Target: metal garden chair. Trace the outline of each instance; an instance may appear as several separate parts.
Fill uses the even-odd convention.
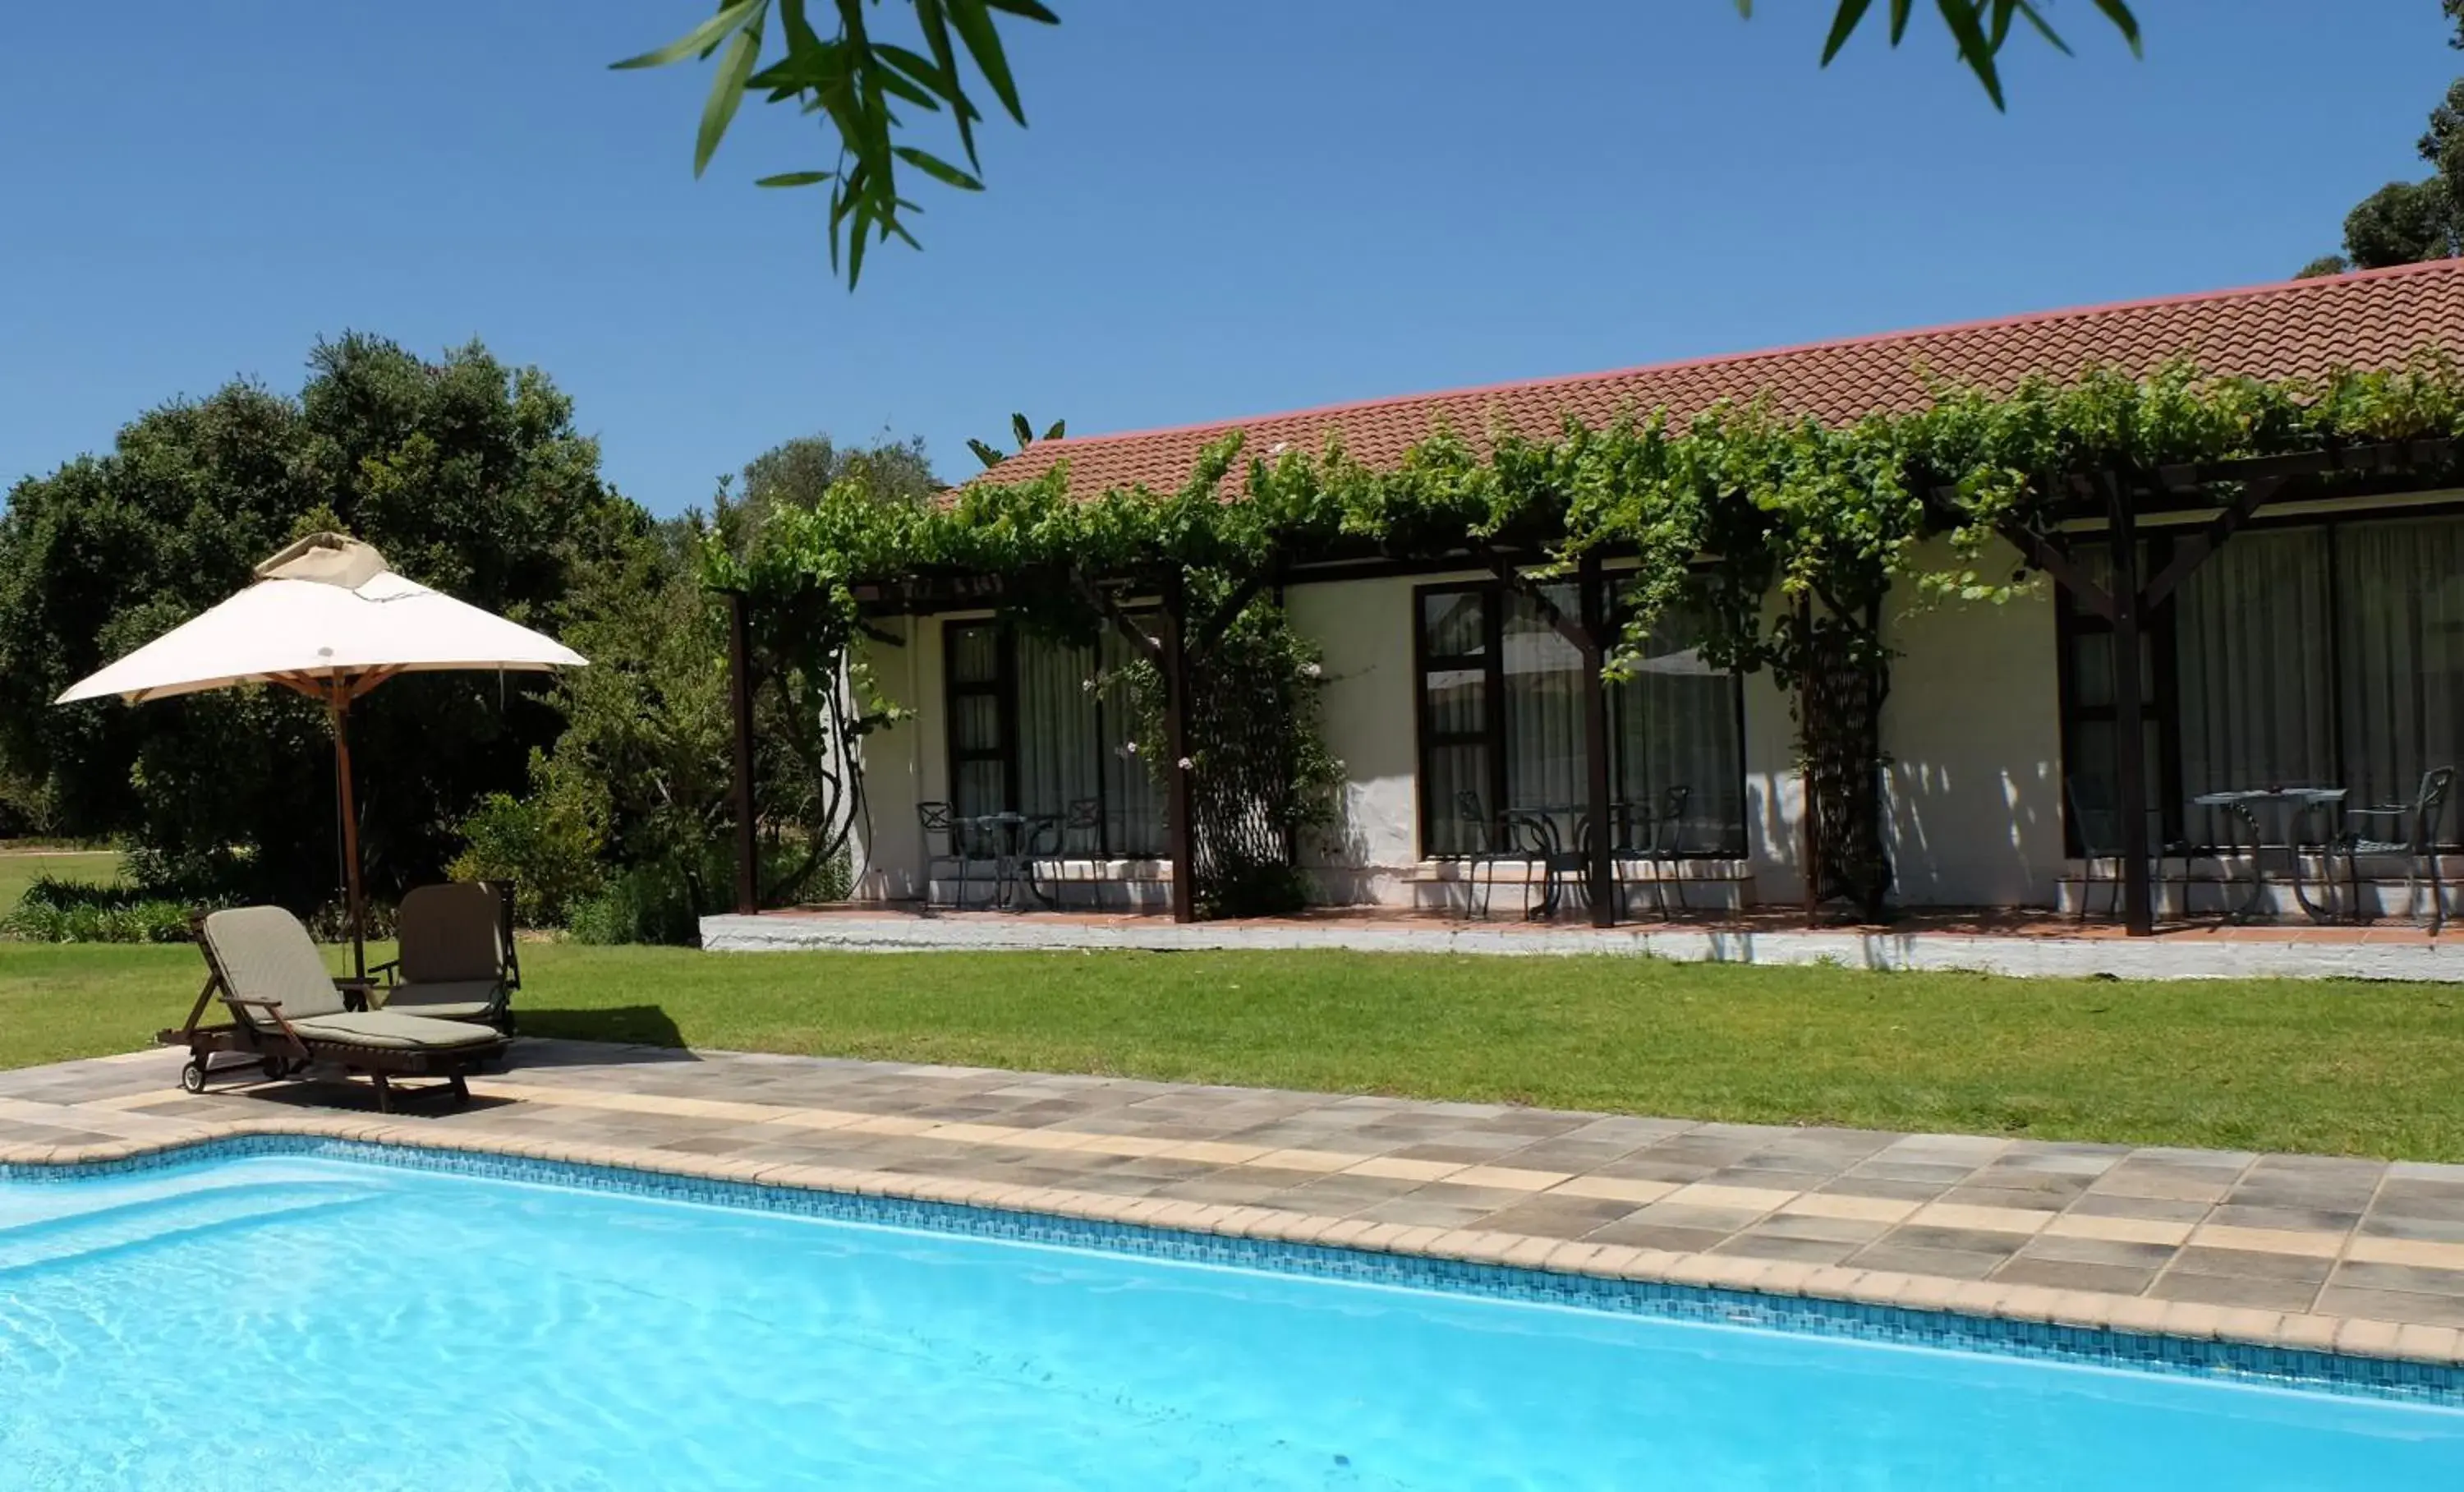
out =
[[[2075,778],[2064,785],[2072,821],[2085,860],[2077,920],[2087,920],[2100,860],[2111,860],[2116,873],[2106,882],[2111,888],[2107,916],[2118,916],[2122,909],[2124,849],[2121,812],[2095,788],[2084,789]],[[2178,858],[2183,862],[2182,883],[2186,894],[2192,848],[2186,840],[2165,838],[2160,811],[2151,808],[2148,812],[2148,838],[2151,879],[2163,886],[2167,860]]]
[[[978,855],[965,828],[954,815],[950,803],[936,800],[918,803],[917,812],[926,845],[925,888],[927,908],[934,906],[933,890],[939,867],[948,866],[955,871],[956,886],[950,905],[951,909],[964,910],[966,887],[974,878],[970,873],[976,866],[987,869],[996,899],[1000,896],[1002,864],[997,855]],[[941,838],[943,849],[936,854],[932,844],[935,835]]]
[[[1684,853],[1685,814],[1692,791],[1689,786],[1672,785],[1662,793],[1661,810],[1655,813],[1645,807],[1640,810],[1642,833],[1637,836],[1630,832],[1637,810],[1632,806],[1621,806],[1617,813],[1629,825],[1628,840],[1612,851],[1617,859],[1649,866],[1654,873],[1651,882],[1661,916],[1669,915],[1669,886],[1675,884],[1678,910],[1686,907],[1684,883],[1681,874]]]
[[[2356,829],[2347,829],[2335,845],[2345,855],[2354,917],[2361,918],[2358,860],[2362,856],[2405,857],[2407,864],[2407,917],[2416,919],[2419,888],[2425,880],[2431,892],[2429,928],[2434,936],[2444,925],[2444,891],[2439,869],[2439,844],[2445,811],[2456,769],[2452,764],[2424,772],[2413,803],[2344,810],[2347,818],[2374,820],[2406,837],[2365,837]]]
[[[1477,848],[1464,857],[1470,896],[1476,895],[1479,916],[1487,918],[1498,866],[1510,864],[1520,869],[1526,916],[1529,909],[1530,886],[1529,872],[1537,857],[1532,850],[1517,844],[1501,818],[1485,813],[1478,792],[1465,788],[1455,794],[1456,816]],[[1486,882],[1482,881],[1482,871],[1487,871]]]

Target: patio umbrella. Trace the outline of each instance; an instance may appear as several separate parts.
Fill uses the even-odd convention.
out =
[[[355,973],[364,978],[364,914],[349,748],[348,716],[352,701],[403,673],[452,670],[545,672],[584,665],[587,660],[551,638],[390,572],[377,549],[343,535],[320,532],[299,541],[257,567],[253,586],[72,686],[55,703],[116,696],[131,703],[242,684],[276,684],[323,703],[334,734],[348,910],[352,924]]]

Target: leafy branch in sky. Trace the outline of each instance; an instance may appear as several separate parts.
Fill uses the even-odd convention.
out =
[[[701,175],[748,94],[817,116],[838,149],[833,167],[763,176],[757,185],[773,188],[829,187],[828,233],[832,265],[856,285],[869,245],[894,238],[917,247],[905,220],[922,209],[900,192],[901,166],[957,190],[983,189],[975,128],[985,117],[968,89],[968,66],[1009,117],[1023,127],[1026,121],[1000,31],[1000,18],[1057,26],[1060,18],[1038,0],[720,0],[715,12],[664,47],[612,65],[624,70],[716,57],[716,69],[695,138],[694,171]],[[2007,106],[1997,60],[2019,23],[2066,56],[2071,49],[2042,14],[2043,0],[1932,0],[1963,60],[1998,110]],[[913,145],[898,105],[951,118],[964,164]],[[1838,0],[1820,59],[1827,67],[1875,10],[1875,0]],[[2090,0],[2137,53],[2142,45],[2138,22],[2125,0]],[[881,39],[873,24],[884,11],[912,11],[915,46]],[[1889,42],[1896,48],[1908,33],[1917,0],[1884,0]],[[836,19],[826,37],[812,20],[824,11]],[[1754,0],[1733,0],[1741,16],[1751,17]]]
[[[1016,439],[1018,451],[1023,452],[1038,439],[1058,440],[1066,435],[1066,420],[1055,420],[1040,437],[1036,435],[1032,424],[1023,412],[1014,412],[1012,416],[1012,432]],[[971,437],[966,443],[984,468],[990,469],[1007,458],[1010,454],[984,440]]]
[[[882,8],[877,0],[724,0],[714,15],[666,46],[612,65],[620,69],[662,66],[692,58],[718,57],[716,71],[696,136],[694,170],[702,174],[747,94],[759,93],[770,103],[794,102],[803,113],[820,115],[840,147],[834,167],[764,176],[757,184],[774,189],[829,185],[829,239],[833,268],[844,268],[850,289],[859,280],[868,245],[893,237],[917,246],[902,218],[922,210],[899,191],[898,169],[903,165],[947,186],[970,191],[982,189],[975,126],[983,119],[962,73],[961,54],[1010,118],[1023,126],[1026,121],[995,18],[996,13],[1049,26],[1059,17],[1036,0],[904,0],[915,22],[923,51],[877,37],[867,13]],[[900,141],[905,122],[893,106],[903,104],[927,113],[950,113],[965,165]],[[813,11],[834,12],[837,30],[825,38],[812,23]],[[763,66],[774,16],[782,52]]]

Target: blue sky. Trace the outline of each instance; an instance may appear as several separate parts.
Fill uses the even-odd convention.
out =
[[[2448,51],[2435,0],[2141,0],[2148,56],[2136,63],[2082,0],[2056,5],[2081,56],[2024,48],[2009,66],[2012,112],[1996,116],[1925,14],[1901,53],[1867,34],[1827,74],[1815,66],[1829,0],[1768,0],[1743,24],[1729,0],[1051,0],[1066,25],[1020,33],[1014,53],[1032,128],[989,131],[985,196],[930,191],[921,254],[882,250],[854,296],[828,278],[817,193],[756,191],[752,176],[826,163],[809,124],[751,108],[703,182],[689,175],[701,74],[609,74],[604,63],[666,40],[707,11],[697,0],[438,0],[385,5],[311,0],[122,0],[109,7],[23,7],[0,66],[0,484],[102,447],[141,409],[243,374],[292,390],[314,338],[358,328],[429,351],[473,337],[553,374],[603,442],[608,477],[658,512],[705,500],[715,475],[793,434],[921,434],[945,477],[973,470],[963,438],[1000,435],[1013,408],[1092,434],[2277,278],[2335,245],[2345,208],[2387,179],[2421,175],[2411,141],[2464,55]]]

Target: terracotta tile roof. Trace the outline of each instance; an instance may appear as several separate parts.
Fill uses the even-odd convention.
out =
[[[1568,413],[1595,426],[1663,407],[1683,420],[1725,398],[1743,401],[1767,392],[1784,412],[1842,423],[1875,412],[1923,408],[1929,385],[1945,381],[2003,390],[2033,371],[2066,377],[2101,364],[2142,373],[2174,356],[2189,356],[2212,372],[2271,378],[2320,377],[2337,367],[2391,367],[2429,344],[2464,353],[2464,259],[2018,317],[1583,375],[1397,397],[1167,429],[1038,442],[976,479],[1028,480],[1066,459],[1076,496],[1140,482],[1164,491],[1185,482],[1203,445],[1238,429],[1247,433],[1246,455],[1264,454],[1283,443],[1314,455],[1338,431],[1353,456],[1374,466],[1389,464],[1441,424],[1476,441],[1500,423],[1537,439],[1553,435]]]

